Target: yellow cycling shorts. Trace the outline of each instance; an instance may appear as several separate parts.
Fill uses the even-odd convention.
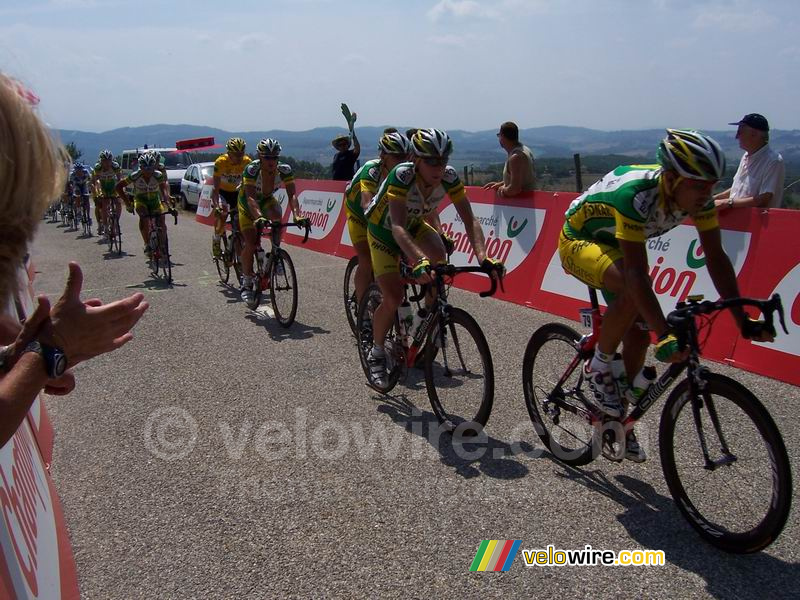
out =
[[[275,198],[271,196],[260,203],[260,212],[263,217],[274,220],[280,219],[281,213],[281,209],[280,202]],[[254,222],[251,218],[250,211],[246,209],[239,203],[238,205],[239,221],[239,230],[243,231],[254,228]]]
[[[148,214],[152,214],[166,212],[166,208],[162,203],[160,198],[136,198],[134,202],[134,208],[137,214],[143,217],[147,216]]]
[[[603,281],[606,270],[615,262],[624,258],[620,248],[592,240],[580,240],[568,238],[562,231],[559,237],[558,247],[563,269],[588,285],[597,289],[603,289]]]
[[[367,220],[362,216],[357,215],[353,213],[347,203],[345,203],[346,214],[347,218],[347,226],[351,241],[354,244],[362,243],[367,241]]]
[[[394,273],[399,273],[399,269],[400,251],[389,246],[375,236],[369,229],[367,233],[374,276],[377,278],[383,275]],[[439,237],[438,231],[428,223],[423,220],[412,234],[414,241],[419,243],[429,236]]]

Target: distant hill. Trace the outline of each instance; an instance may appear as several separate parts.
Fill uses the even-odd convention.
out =
[[[218,144],[223,144],[229,137],[236,136],[245,139],[251,152],[260,138],[271,137],[279,139],[286,154],[300,160],[315,161],[326,165],[331,162],[334,151],[329,142],[336,136],[346,132],[343,128],[327,127],[301,131],[270,130],[266,131],[232,132],[208,127],[191,125],[161,125],[121,128],[99,133],[57,129],[63,143],[74,142],[88,160],[94,157],[105,147],[118,154],[123,150],[144,146],[174,146],[176,140],[209,136],[214,136]],[[521,130],[520,139],[533,149],[535,156],[545,158],[570,157],[576,152],[585,156],[610,154],[654,158],[656,146],[665,133],[663,129],[607,131],[565,126],[550,126]],[[448,130],[455,144],[453,163],[458,166],[471,163],[477,166],[503,162],[507,154],[497,144],[496,129],[482,131]],[[773,130],[771,134],[771,145],[782,154],[787,164],[800,164],[800,130]],[[362,157],[374,157],[377,140],[385,127],[357,127],[357,134],[362,146]],[[733,130],[706,132],[717,140],[732,160],[742,156]]]

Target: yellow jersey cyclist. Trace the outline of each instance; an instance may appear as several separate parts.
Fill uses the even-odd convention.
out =
[[[242,182],[238,198],[239,225],[244,239],[244,248],[241,255],[243,272],[241,296],[247,303],[253,300],[253,258],[257,242],[254,222],[261,217],[271,220],[280,220],[282,216],[281,206],[274,194],[282,185],[286,188],[289,204],[296,223],[307,223],[307,219],[301,219],[291,165],[279,162],[279,155],[282,149],[280,143],[273,139],[263,139],[257,144],[258,159],[251,162],[246,166],[242,174]],[[280,241],[280,232],[277,240]]]
[[[139,218],[139,228],[144,245],[144,251],[148,256],[152,252],[148,244],[150,223],[147,215],[166,212],[170,202],[169,190],[166,177],[159,169],[159,160],[153,152],[146,152],[138,158],[138,169],[117,183],[115,189],[117,196],[129,206],[133,201],[133,207]],[[166,236],[166,225],[164,215],[158,216],[162,237]],[[133,198],[128,196],[124,189],[129,185],[133,187]],[[165,240],[161,239],[159,243],[163,245]]]
[[[645,244],[647,239],[659,236],[679,225],[689,216],[694,222],[705,254],[708,271],[716,289],[722,298],[737,297],[739,293],[735,272],[722,246],[720,230],[711,191],[725,170],[725,156],[714,139],[695,131],[668,129],[658,148],[656,165],[621,166],[606,175],[573,201],[567,212],[559,241],[559,253],[564,269],[591,287],[602,290],[608,304],[603,320],[594,357],[585,364],[584,373],[593,396],[588,399],[610,418],[622,418],[625,408],[619,391],[626,388],[625,399],[635,402],[646,390],[648,382],[642,371],[650,340],[648,332],[635,324],[642,320],[659,337],[655,347],[656,359],[663,362],[680,362],[688,356],[670,330],[652,288]],[[732,313],[744,336],[761,341],[773,341],[775,330],[767,331],[763,322],[751,320],[741,308]],[[625,458],[641,463],[646,457],[631,429],[627,434]],[[624,386],[613,379],[611,363],[621,342],[626,381]]]
[[[484,237],[480,223],[475,219],[463,185],[453,167],[447,164],[453,148],[452,142],[446,132],[435,129],[418,129],[410,140],[412,159],[393,168],[365,212],[368,224],[368,238],[374,275],[382,293],[382,303],[375,311],[372,324],[374,344],[368,356],[371,380],[378,385],[383,385],[386,375],[384,342],[402,298],[404,286],[399,271],[399,262],[401,253],[413,267],[413,275],[422,284],[432,281],[429,272],[430,265],[445,262],[446,252],[440,233],[441,227],[437,210],[445,195],[449,196],[465,226],[466,232],[478,261],[492,273],[498,261],[487,258]]]
[[[95,213],[98,223],[98,236],[109,231],[107,220],[108,202],[116,202],[116,214],[118,219],[121,211],[121,202],[115,193],[115,188],[120,179],[121,171],[119,164],[114,161],[112,152],[106,149],[100,152],[98,160],[92,171],[92,184],[95,191]]]
[[[221,256],[220,242],[229,212],[233,209],[232,218],[238,219],[238,212],[237,208],[239,189],[242,179],[242,173],[245,167],[251,162],[251,158],[245,154],[246,144],[242,138],[230,138],[226,144],[227,152],[218,157],[214,163],[213,188],[211,195],[211,203],[215,213],[215,223],[212,244],[212,254],[216,259]],[[241,248],[235,248],[236,253],[241,253]]]
[[[371,281],[372,271],[370,249],[367,239],[367,223],[364,211],[372,200],[379,186],[394,167],[407,160],[410,149],[409,140],[401,133],[395,131],[383,134],[378,143],[379,158],[367,161],[356,173],[345,189],[345,207],[350,238],[358,257],[358,264],[354,278],[356,296],[359,302]]]

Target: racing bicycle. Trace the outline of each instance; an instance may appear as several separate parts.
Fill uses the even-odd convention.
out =
[[[223,232],[220,239],[221,255],[213,258],[219,277],[221,283],[228,284],[230,273],[232,267],[236,277],[237,284],[241,283],[242,271],[242,267],[240,254],[244,244],[242,236],[238,226],[238,211],[235,206],[229,213],[229,221],[231,225],[231,231],[229,235],[227,228],[223,228]],[[215,213],[221,213],[221,208],[215,207]]]
[[[448,303],[448,293],[454,277],[463,273],[482,273],[490,275],[491,288],[480,293],[481,298],[493,295],[504,272],[502,264],[487,270],[480,266],[459,267],[449,264],[431,266],[432,286],[436,293],[432,305],[422,313],[425,317],[411,330],[397,313],[384,341],[387,375],[385,385],[379,385],[371,377],[367,358],[373,345],[372,325],[374,312],[383,300],[378,283],[372,283],[365,292],[357,312],[358,349],[360,361],[369,387],[383,394],[389,393],[415,362],[420,351],[424,348],[424,368],[426,387],[433,411],[445,430],[452,432],[458,430],[465,435],[474,435],[487,423],[492,409],[494,392],[494,375],[492,358],[486,338],[475,319],[467,312]],[[426,284],[416,296],[408,293],[415,283],[411,268],[401,260],[400,271],[404,286],[403,304],[413,302],[422,308],[419,303],[428,291]]]
[[[116,198],[106,198],[106,232],[108,248],[109,253],[116,252],[117,256],[122,256],[122,239],[119,221],[120,216],[118,212]]]
[[[298,293],[296,273],[292,260],[287,251],[280,247],[279,234],[281,228],[296,227],[305,229],[303,243],[307,242],[310,231],[310,223],[283,223],[278,220],[269,220],[262,217],[254,222],[256,230],[256,248],[254,255],[253,299],[246,304],[253,311],[259,306],[263,292],[268,289],[275,318],[284,327],[289,328],[295,320],[298,303]],[[266,253],[262,247],[261,240],[264,228],[269,228],[271,237],[271,251]]]
[[[528,344],[523,361],[523,386],[526,405],[537,435],[556,459],[572,466],[586,465],[602,454],[612,460],[622,460],[625,435],[685,371],[686,375],[669,394],[661,414],[658,437],[661,465],[670,492],[683,516],[704,540],[729,553],[750,553],[762,550],[776,539],[786,523],[790,509],[792,490],[790,463],[780,431],[762,403],[743,384],[700,365],[701,345],[698,334],[714,322],[709,316],[728,308],[751,306],[761,310],[767,327],[772,327],[774,311],[786,332],[782,303],[777,293],[770,299],[730,298],[713,302],[696,295],[679,304],[666,318],[682,347],[689,346],[688,359],[670,366],[651,384],[625,417],[618,420],[605,417],[588,400],[591,394],[583,375],[583,363],[593,355],[602,319],[595,290],[590,288],[591,310],[584,311],[585,324],[593,328],[591,334],[581,336],[569,326],[559,323],[546,324],[535,331]],[[698,318],[706,319],[698,328]]]
[[[169,214],[174,217],[174,224],[177,225],[177,218],[178,214],[176,209],[171,208],[166,211],[154,213],[147,212],[146,218],[150,221],[148,244],[150,252],[148,259],[148,263],[154,277],[159,277],[164,279],[168,283],[172,283],[172,265],[169,250],[169,245],[166,227],[163,228],[163,236],[162,233],[162,226],[160,223],[160,217]]]

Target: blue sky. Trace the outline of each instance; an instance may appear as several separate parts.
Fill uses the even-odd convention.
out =
[[[569,125],[608,130],[672,126],[718,130],[749,112],[764,113],[773,128],[800,129],[800,4],[795,0],[375,0],[200,1],[0,0],[0,69],[26,81],[42,99],[41,112],[53,127],[94,131],[159,123],[187,123],[233,130],[304,129],[344,123],[338,108],[343,100],[359,114],[359,124],[417,126],[482,130],[511,119],[523,127]]]

